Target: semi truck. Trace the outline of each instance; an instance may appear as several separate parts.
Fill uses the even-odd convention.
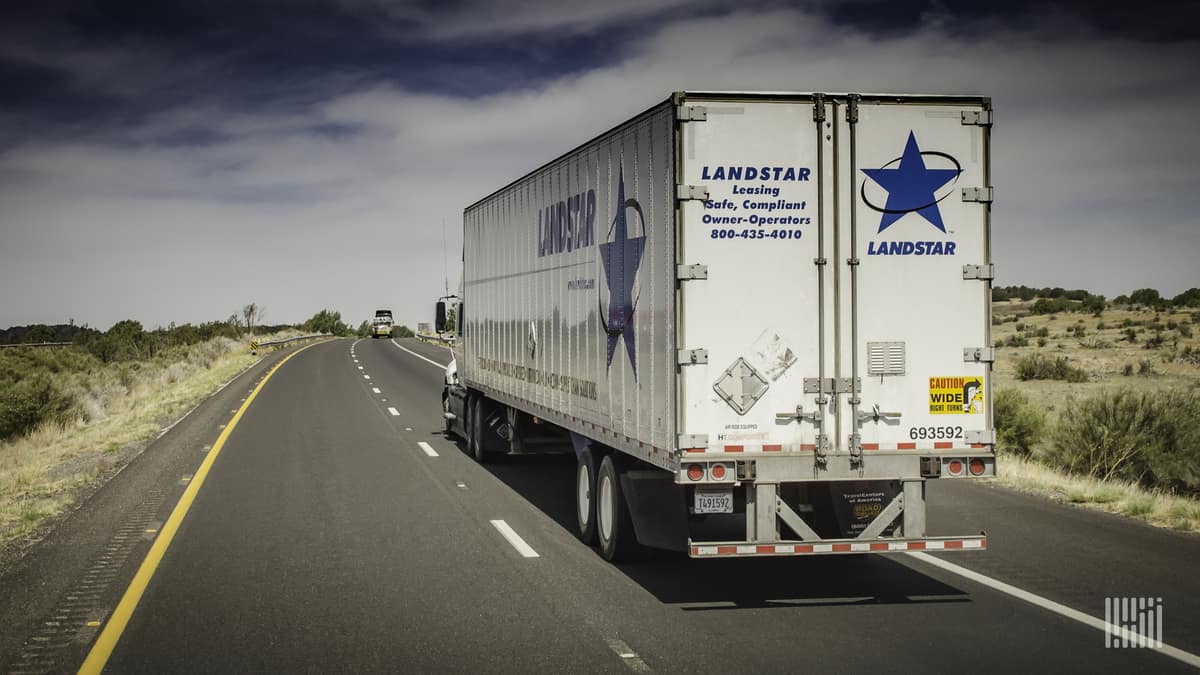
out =
[[[985,533],[930,537],[926,531],[926,482],[992,476],[996,470],[992,407],[990,99],[981,96],[698,92],[679,92],[464,208],[461,290],[437,302],[435,328],[444,333],[452,307],[457,321],[445,336],[453,353],[442,394],[445,425],[476,459],[565,448],[576,455],[575,492],[579,536],[611,561],[636,556],[647,547],[685,551],[693,558],[985,550]]]

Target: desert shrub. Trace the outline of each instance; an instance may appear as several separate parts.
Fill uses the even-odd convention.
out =
[[[44,373],[39,373],[4,388],[0,395],[0,440],[6,440],[26,433],[45,421],[65,422],[75,406],[74,400],[56,386],[53,379]]]
[[[1004,341],[1003,345],[1007,347],[1023,347],[1028,346],[1028,339],[1024,336],[1019,334],[1015,334],[1010,336]]]
[[[1151,376],[1157,374],[1153,367],[1153,362],[1149,359],[1140,359],[1138,367],[1138,375],[1143,376]]]
[[[1178,355],[1178,360],[1191,365],[1200,365],[1200,348],[1194,348],[1190,345],[1183,348]]]
[[[1079,401],[1072,401],[1063,409],[1058,423],[1051,433],[1046,459],[1070,472],[1102,479],[1120,479],[1177,492],[1200,493],[1200,397],[1175,388],[1150,392],[1121,391],[1107,392]]]
[[[1113,346],[1111,342],[1095,337],[1097,338],[1090,338],[1079,340],[1080,347],[1087,349],[1093,349],[1097,350],[1104,349],[1108,349]]]
[[[1045,347],[1047,344],[1047,338],[1043,337],[1038,337],[1037,342],[1039,347]]]
[[[1159,349],[1165,344],[1165,338],[1161,332],[1156,332],[1153,336],[1147,338],[1143,345],[1145,349]]]
[[[1015,327],[1016,331],[1020,332],[1024,332],[1026,330],[1026,326],[1023,322],[1018,322]]]
[[[1086,382],[1088,377],[1086,372],[1071,365],[1068,358],[1064,356],[1051,357],[1039,352],[1035,352],[1019,358],[1016,363],[1017,378],[1023,381],[1034,380],[1062,380],[1070,382]]]
[[[1049,337],[1049,331],[1048,327],[1041,327],[1036,331],[1035,336],[1038,337]]]
[[[1123,366],[1122,375],[1127,376],[1132,376],[1134,372],[1134,368],[1133,364],[1128,364],[1128,363]]]
[[[1134,345],[1137,341],[1137,334],[1134,328],[1130,327],[1125,329],[1124,334],[1125,340]]]
[[[1046,419],[1044,412],[1032,405],[1023,393],[1015,389],[1000,389],[994,399],[994,415],[998,446],[1001,450],[1028,457],[1045,429]]]
[[[1107,328],[1107,327],[1104,321],[1099,321],[1096,328],[1098,330],[1103,330]]]
[[[1191,338],[1193,334],[1192,328],[1186,324],[1179,324],[1176,329],[1178,333],[1182,337],[1187,338]]]

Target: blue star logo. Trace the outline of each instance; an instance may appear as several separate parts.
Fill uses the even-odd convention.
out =
[[[867,200],[865,181],[863,186],[862,197],[867,205],[883,214],[878,232],[883,231],[908,213],[915,212],[942,232],[946,231],[937,203],[950,193],[938,198],[935,193],[960,175],[962,170],[957,160],[943,152],[921,152],[914,134],[911,130],[902,156],[879,169],[861,169],[865,174],[888,193],[886,204],[881,208]],[[941,157],[951,161],[955,168],[930,169],[926,167],[924,159],[926,155]],[[889,168],[892,163],[898,164],[895,168]]]
[[[645,248],[645,236],[628,237],[627,208],[634,208],[644,229],[640,204],[634,199],[626,199],[622,170],[620,174],[617,198],[616,216],[610,229],[610,240],[599,247],[609,291],[609,305],[606,322],[601,307],[601,319],[607,338],[607,365],[610,369],[618,341],[623,338],[628,356],[636,379],[636,367],[634,321],[636,305],[633,295],[634,280]]]

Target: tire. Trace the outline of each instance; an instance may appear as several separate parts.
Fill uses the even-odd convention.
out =
[[[462,421],[462,425],[467,454],[473,456],[475,455],[474,444],[473,415],[476,402],[476,397],[472,395],[468,395],[465,400],[464,407],[464,417]]]
[[[590,546],[595,544],[597,539],[597,512],[596,503],[597,463],[591,448],[587,448],[578,456],[578,465],[576,477],[576,510],[578,526],[578,536],[583,543]]]
[[[597,532],[601,555],[607,560],[614,562],[636,559],[642,550],[641,545],[637,542],[631,516],[620,485],[620,474],[611,455],[607,455],[600,463],[596,490]]]
[[[476,397],[471,410],[472,414],[472,422],[470,426],[470,435],[472,440],[470,444],[471,453],[475,460],[481,464],[487,463],[488,455],[484,449],[484,443],[483,402],[482,397]]]

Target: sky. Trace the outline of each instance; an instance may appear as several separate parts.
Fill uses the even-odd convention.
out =
[[[987,95],[993,100],[993,238],[996,284],[1082,288],[1112,296],[1149,286],[1169,297],[1200,284],[1200,223],[1195,202],[1200,180],[1200,23],[1193,3],[969,2],[706,0],[441,0],[212,0],[201,2],[43,0],[0,8],[0,322],[0,326],[74,322],[102,329],[129,317],[149,326],[225,319],[251,301],[265,308],[266,323],[294,323],[328,307],[354,325],[386,306],[408,326],[432,319],[433,302],[459,278],[463,207],[679,90],[848,91]]]

